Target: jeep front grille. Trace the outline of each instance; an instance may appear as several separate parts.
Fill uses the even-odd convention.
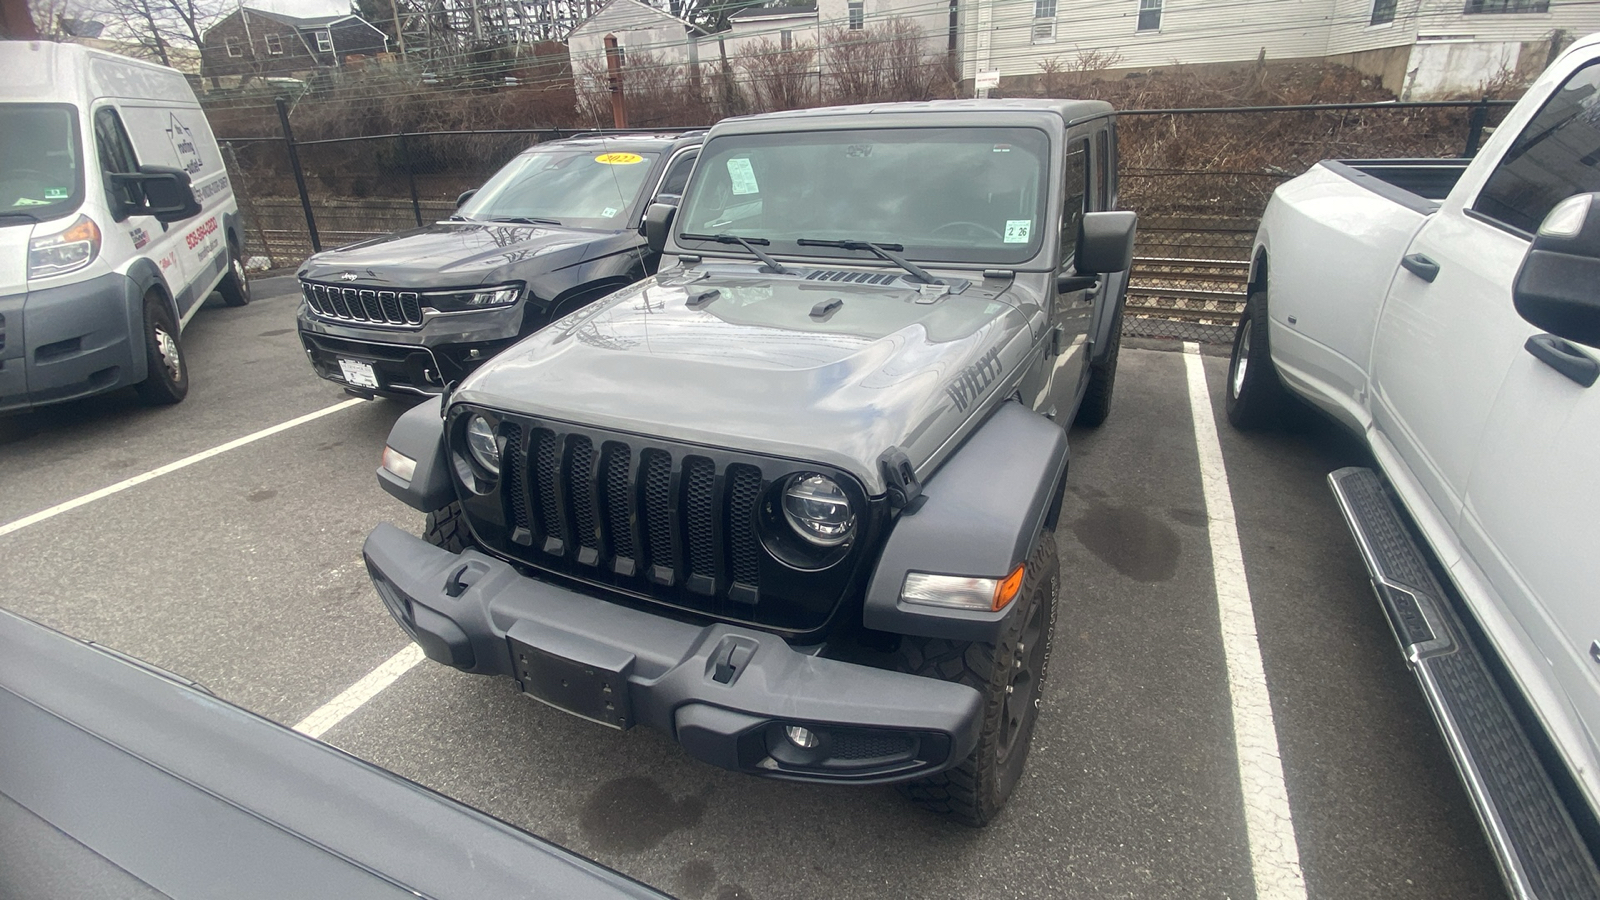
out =
[[[302,281],[302,292],[310,308],[318,315],[332,319],[382,325],[406,327],[421,326],[423,319],[421,303],[418,292],[386,290],[363,287],[345,287]]]

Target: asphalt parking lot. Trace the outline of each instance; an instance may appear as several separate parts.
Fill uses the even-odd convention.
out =
[[[978,832],[925,815],[887,788],[827,788],[762,781],[701,765],[653,731],[613,732],[520,698],[511,683],[466,675],[423,661],[339,720],[321,736],[330,743],[683,898],[952,897],[1288,897],[1252,877],[1261,836],[1248,834],[1238,758],[1207,511],[1182,351],[1124,347],[1111,419],[1100,430],[1071,433],[1073,458],[1058,541],[1064,577],[1051,676],[1026,776],[1002,819]],[[0,421],[0,551],[6,563],[0,606],[187,676],[239,705],[293,727],[407,647],[368,583],[359,552],[364,536],[383,520],[420,532],[422,518],[378,490],[373,473],[388,428],[404,408],[390,401],[355,402],[311,373],[294,333],[292,280],[260,279],[251,307],[202,309],[184,334],[193,387],[177,408],[145,409],[128,391]],[[1323,478],[1330,469],[1363,462],[1363,450],[1329,426],[1311,418],[1274,435],[1236,434],[1220,414],[1225,357],[1207,354],[1202,363],[1217,421],[1292,823],[1286,822],[1310,898],[1480,898],[1505,896],[1492,858],[1423,702],[1396,649]],[[27,524],[27,517],[255,433],[319,412],[324,414]]]

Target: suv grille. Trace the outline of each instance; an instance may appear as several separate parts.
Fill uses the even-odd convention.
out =
[[[830,467],[753,456],[496,413],[504,444],[499,495],[461,494],[474,533],[487,548],[530,565],[700,613],[802,632],[822,626],[850,585],[861,554],[854,554],[823,570],[803,571],[786,567],[771,557],[762,542],[763,504],[772,484],[798,472],[823,472],[854,485],[849,476]],[[861,543],[868,542],[873,516],[863,508]]]
[[[302,292],[308,304],[315,313],[328,318],[374,324],[407,327],[421,326],[423,320],[421,303],[417,292],[385,290],[357,287],[345,287],[302,281]]]

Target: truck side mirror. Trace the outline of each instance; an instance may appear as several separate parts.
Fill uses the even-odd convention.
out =
[[[1138,215],[1131,211],[1086,212],[1081,222],[1074,258],[1074,270],[1079,275],[1109,274],[1128,270],[1132,263]]]
[[[677,211],[676,205],[664,203],[652,203],[648,208],[644,217],[643,228],[647,244],[651,253],[661,253],[665,246],[669,232]]]
[[[456,206],[457,210],[462,206],[478,192],[477,188],[465,191],[458,195]]]
[[[158,166],[140,166],[138,173],[113,173],[110,177],[117,184],[129,187],[137,186],[138,190],[126,190],[121,192],[124,196],[141,198],[142,202],[123,203],[118,211],[118,221],[130,215],[151,215],[165,225],[193,217],[201,212],[201,205],[194,197],[189,174],[181,169]]]
[[[1574,195],[1555,206],[1540,225],[1515,279],[1512,292],[1515,309],[1526,321],[1553,335],[1600,349],[1600,296],[1594,289],[1600,282],[1600,193]]]

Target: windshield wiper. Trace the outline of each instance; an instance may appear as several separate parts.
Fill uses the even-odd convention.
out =
[[[690,240],[712,241],[724,244],[738,244],[760,260],[775,274],[786,275],[796,274],[754,245],[770,245],[770,241],[763,238],[754,238],[750,239],[728,234],[708,235],[684,233],[679,237]]]
[[[511,216],[512,217],[490,217],[489,221],[500,223],[529,224],[529,225],[538,224],[552,225],[561,226],[561,222],[552,218]]]
[[[7,211],[5,212],[0,212],[0,220],[13,219],[18,219],[23,221],[36,223],[40,221],[38,217],[32,214],[24,212]]]
[[[826,247],[857,251],[867,250],[905,270],[921,283],[931,285],[945,283],[923,269],[900,256],[895,251],[904,251],[904,246],[897,244],[850,240],[829,240],[801,238],[795,242],[801,246]]]

